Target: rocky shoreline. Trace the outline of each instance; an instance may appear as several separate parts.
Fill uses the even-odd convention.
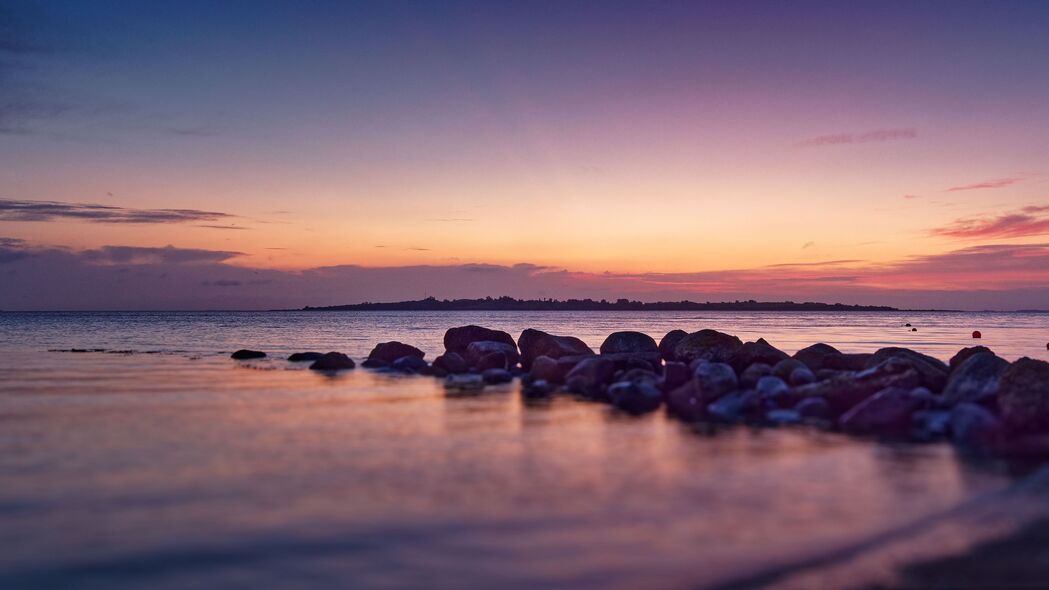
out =
[[[610,334],[596,352],[580,339],[526,328],[516,340],[506,332],[472,325],[448,329],[444,336],[445,352],[429,363],[423,350],[397,341],[378,343],[360,366],[380,371],[438,377],[451,392],[481,392],[488,386],[520,380],[522,395],[534,399],[565,393],[608,404],[632,415],[662,410],[685,422],[742,423],[758,426],[804,425],[858,435],[918,442],[950,440],[966,449],[1009,456],[1049,457],[1049,362],[1025,358],[1009,363],[984,346],[962,348],[948,363],[906,348],[886,347],[871,353],[843,353],[826,344],[817,343],[789,355],[763,339],[749,342],[715,330],[670,331],[659,342],[641,332],[623,331]],[[328,372],[354,369],[357,363],[341,352],[303,352],[289,356],[289,362],[311,362],[310,369]],[[240,361],[266,357],[263,352],[244,349],[231,356]]]

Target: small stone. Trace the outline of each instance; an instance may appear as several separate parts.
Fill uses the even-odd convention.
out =
[[[232,353],[230,358],[237,360],[246,360],[264,358],[268,355],[264,352],[247,349],[241,349]]]

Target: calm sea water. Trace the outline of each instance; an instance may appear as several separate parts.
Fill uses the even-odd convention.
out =
[[[521,398],[514,383],[469,396],[447,394],[435,379],[381,375],[360,369],[331,378],[282,361],[281,355],[300,350],[341,350],[360,360],[375,342],[398,339],[438,355],[445,328],[473,322],[518,334],[525,326],[579,336],[596,347],[611,330],[638,329],[658,338],[669,329],[717,328],[750,340],[762,336],[788,352],[820,340],[857,353],[888,345],[906,345],[946,359],[981,329],[984,343],[1006,357],[1048,358],[1049,316],[1033,314],[563,313],[0,313],[0,547],[0,587],[204,588],[308,587],[401,588],[423,587],[698,588],[741,581],[742,587],[796,583],[800,576],[838,575],[826,584],[858,583],[885,572],[905,554],[951,550],[1003,526],[1008,518],[961,519],[990,505],[1014,508],[1031,502],[1012,493],[1024,476],[1011,465],[960,458],[949,445],[892,445],[802,429],[694,428],[658,413],[636,418],[565,396],[534,404]],[[243,347],[266,350],[272,358],[245,364],[228,359],[228,352]],[[915,541],[935,529],[943,537],[927,544]],[[109,350],[95,353],[47,352],[71,348]]]

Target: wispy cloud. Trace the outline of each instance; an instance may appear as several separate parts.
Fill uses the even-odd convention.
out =
[[[199,222],[217,221],[237,217],[227,213],[189,209],[138,209],[87,203],[72,203],[52,201],[35,201],[0,199],[0,221],[39,222],[66,220],[84,221],[94,223],[153,224]],[[205,227],[215,227],[221,229],[233,229],[228,226],[218,226],[206,225]]]
[[[932,235],[966,239],[1010,238],[1045,235],[1049,234],[1049,206],[1028,206],[1017,211],[1004,214],[965,218],[959,219],[946,226],[930,230]]]
[[[803,244],[801,248],[804,249],[808,249],[815,246],[815,242],[813,241],[808,241]]]
[[[101,248],[88,250],[79,253],[80,258],[91,264],[110,265],[188,264],[217,263],[224,262],[244,254],[240,252],[179,248],[170,245],[162,247],[105,246]]]
[[[892,141],[916,139],[918,135],[916,128],[900,128],[898,129],[880,129],[861,132],[847,132],[817,136],[800,141],[797,145],[805,147],[825,146]]]
[[[911,200],[920,198],[920,195],[906,194],[901,197],[904,199]]]
[[[1018,183],[1024,179],[1016,177],[1004,178],[989,180],[976,183],[956,186],[946,189],[946,192],[952,192],[974,190],[1003,188]]]

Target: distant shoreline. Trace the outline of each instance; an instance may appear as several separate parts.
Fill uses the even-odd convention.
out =
[[[299,311],[768,311],[857,312],[897,312],[908,311],[886,306],[870,306],[833,303],[783,301],[779,302],[759,302],[754,300],[727,302],[695,302],[691,301],[663,302],[644,302],[621,299],[616,301],[583,299],[553,300],[520,300],[508,297],[473,299],[438,300],[434,296],[421,300],[378,303],[369,302],[353,304],[314,307],[309,305]],[[914,311],[947,311],[943,310],[909,310]]]

